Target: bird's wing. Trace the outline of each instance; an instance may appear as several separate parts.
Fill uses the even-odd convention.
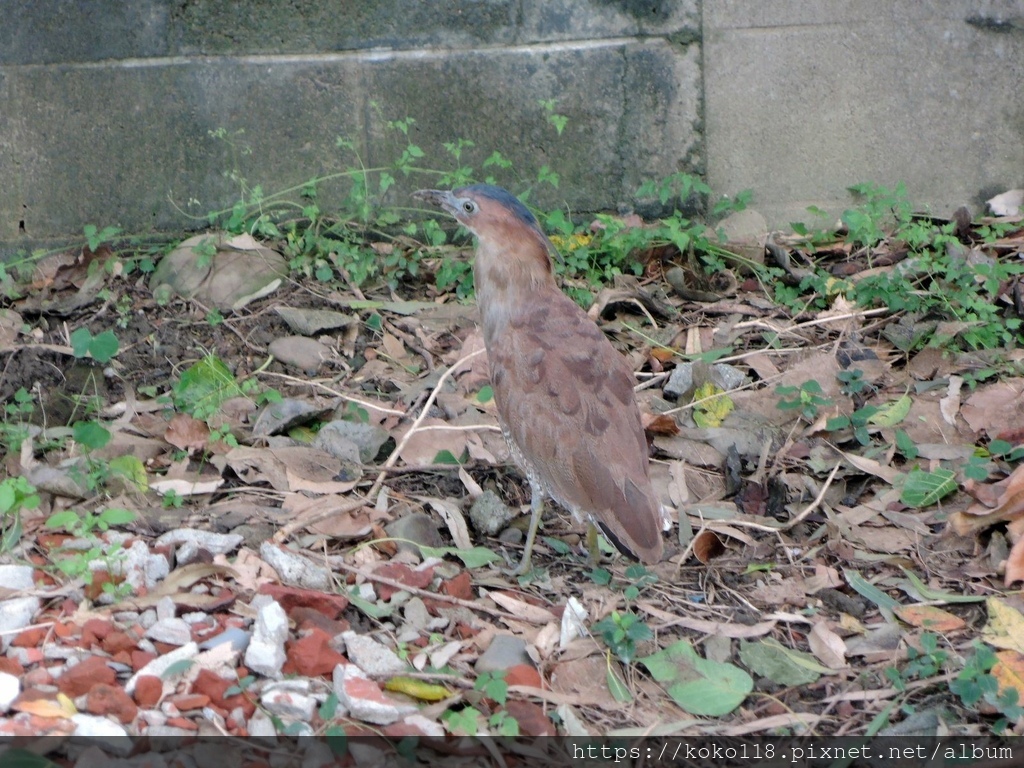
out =
[[[492,379],[497,407],[510,435],[545,486],[558,501],[580,512],[591,514],[632,551],[647,560],[661,552],[660,510],[650,486],[646,442],[634,393],[632,370],[603,334],[572,300],[554,288],[533,294],[525,305],[517,308],[508,326],[489,345]]]

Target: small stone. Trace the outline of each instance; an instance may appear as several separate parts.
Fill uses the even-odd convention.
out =
[[[351,718],[379,725],[388,725],[406,716],[416,713],[417,706],[397,700],[383,693],[377,683],[367,677],[354,663],[337,667],[334,672],[334,690],[340,704],[346,708]]]
[[[421,513],[413,513],[398,518],[384,527],[386,532],[390,537],[400,540],[397,542],[399,551],[407,551],[420,555],[419,543],[431,547],[442,547],[444,543],[433,520],[429,515]]]
[[[306,722],[311,720],[318,704],[314,697],[293,691],[276,689],[271,689],[264,692],[261,698],[261,704],[272,714],[295,721]]]
[[[204,694],[192,693],[190,694],[179,694],[171,697],[166,701],[171,704],[181,712],[200,709],[209,705],[211,700],[210,697]]]
[[[134,693],[135,700],[139,706],[147,709],[151,709],[157,706],[163,694],[163,684],[159,677],[144,675],[137,678]]]
[[[170,571],[169,562],[165,556],[152,552],[145,542],[137,541],[131,546],[124,550],[124,558],[119,561],[118,573],[123,573],[126,581],[137,590],[142,588],[151,589],[168,576]]]
[[[490,645],[478,659],[474,667],[477,674],[503,670],[507,670],[519,664],[530,664],[531,660],[527,652],[527,643],[519,637],[507,634],[499,634],[494,637]]]
[[[293,332],[305,336],[313,336],[321,331],[345,327],[352,324],[358,320],[354,315],[346,314],[330,310],[287,307],[281,306],[274,309],[277,312]]]
[[[285,364],[289,365],[309,374],[315,373],[325,361],[331,359],[333,355],[329,348],[315,340],[299,336],[289,336],[275,339],[268,346],[269,353]]]
[[[120,687],[102,684],[92,688],[86,696],[86,710],[91,714],[103,716],[113,716],[123,724],[131,723],[137,715],[138,708],[135,702]]]
[[[103,746],[107,748],[111,743],[109,737],[126,737],[128,734],[126,730],[106,717],[82,714],[76,714],[70,718],[75,724],[74,737],[104,738]],[[134,747],[130,739],[124,738],[124,745],[129,751]]]
[[[419,714],[414,714],[408,716],[401,721],[384,727],[384,735],[393,739],[409,737],[426,737],[443,738],[445,734],[444,727],[438,722]]]
[[[11,705],[20,693],[20,686],[19,679],[14,675],[4,672],[0,674],[0,714],[5,713],[9,710]]]
[[[324,424],[318,432],[312,445],[335,455],[329,446],[336,440],[347,442],[356,446],[358,454],[355,460],[364,464],[370,464],[375,460],[381,448],[389,437],[388,432],[377,425],[343,419],[339,419]]]
[[[360,635],[354,632],[347,632],[342,635],[345,642],[348,659],[357,666],[371,678],[381,679],[401,674],[408,671],[408,665],[391,650],[380,643],[365,635]]]
[[[154,641],[176,646],[183,646],[192,640],[190,627],[183,619],[177,618],[161,619],[146,631],[146,636]]]
[[[288,635],[288,618],[282,607],[273,600],[259,609],[252,638],[245,654],[245,664],[252,670],[269,677],[278,677],[286,657],[284,645]]]
[[[524,539],[524,533],[519,527],[511,526],[506,528],[499,534],[498,538],[501,543],[512,546],[517,546],[523,543]]]
[[[190,642],[163,655],[147,659],[132,678],[125,685],[126,692],[132,694],[139,678],[145,675],[151,675],[165,680],[166,673],[173,667],[184,661],[191,661],[198,653],[198,647],[196,643]],[[133,666],[134,668],[137,655],[140,662],[149,655],[136,651],[133,655]],[[182,674],[188,669],[181,669],[171,679],[176,679]]]
[[[100,684],[113,685],[117,679],[114,672],[101,657],[92,656],[74,666],[68,667],[65,672],[55,681],[60,692],[73,699],[86,694],[95,686]]]
[[[332,581],[332,575],[329,570],[318,565],[306,558],[269,542],[264,542],[260,549],[260,555],[278,574],[285,584],[292,585],[314,590],[326,591],[330,588]]]
[[[268,403],[257,417],[252,429],[252,436],[257,437],[285,434],[294,427],[302,425],[320,417],[325,413],[324,409],[308,401],[294,398],[285,398],[277,402]]]
[[[165,533],[156,540],[157,546],[177,547],[188,544],[213,554],[227,554],[233,551],[242,543],[243,537],[235,533],[225,534],[193,529],[176,529]]]
[[[516,512],[503,502],[497,494],[490,490],[486,490],[474,500],[469,512],[470,522],[475,530],[483,535],[491,537],[499,533],[516,516]]]
[[[33,576],[34,570],[33,566],[23,565],[4,564],[0,566],[0,583],[6,588],[10,590],[25,590],[32,589],[34,585],[34,581]]]
[[[233,650],[240,652],[245,651],[248,646],[251,639],[251,633],[239,627],[229,627],[222,632],[200,643],[199,648],[203,650],[208,650],[229,642]]]
[[[249,720],[247,730],[250,737],[259,738],[278,738],[277,729],[269,715],[261,710],[257,710]]]
[[[207,695],[213,704],[222,709],[230,711],[239,708],[245,717],[249,717],[255,709],[255,704],[250,697],[241,692],[226,696],[227,691],[231,689],[237,689],[238,684],[236,679],[226,679],[207,669],[201,669],[192,685],[192,693]]]

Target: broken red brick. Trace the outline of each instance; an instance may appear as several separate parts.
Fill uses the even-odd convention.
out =
[[[386,578],[416,589],[423,589],[430,585],[433,578],[433,569],[428,569],[421,571],[416,571],[403,563],[384,562],[374,570],[374,576]],[[385,601],[390,600],[393,595],[400,590],[394,586],[375,581],[374,586],[379,597]]]
[[[184,711],[201,709],[211,703],[211,699],[208,695],[196,693],[190,694],[179,694],[171,697],[167,700],[174,705],[180,711]]]
[[[472,580],[468,571],[464,571],[453,578],[442,582],[440,589],[441,593],[455,598],[468,601],[473,599]]]
[[[330,646],[331,636],[319,629],[312,629],[309,633],[287,646],[287,659],[282,669],[285,674],[295,673],[304,677],[319,677],[330,676],[337,665],[347,663],[347,659]]]
[[[22,648],[34,648],[42,644],[48,635],[49,628],[39,627],[33,627],[21,631],[12,639],[10,645]]]
[[[137,715],[138,711],[137,704],[120,687],[102,684],[94,687],[88,693],[86,703],[86,710],[91,714],[104,716],[113,715],[123,724],[131,723]]]
[[[151,709],[157,706],[163,693],[163,684],[160,678],[152,675],[142,675],[137,678],[134,691],[135,700],[139,705],[145,709]]]
[[[314,609],[331,619],[336,619],[342,612],[348,608],[349,602],[346,596],[325,593],[313,590],[290,587],[277,584],[267,583],[260,586],[259,593],[271,596],[290,615],[295,608],[302,607]]]
[[[94,687],[101,684],[112,685],[116,682],[116,674],[106,663],[103,658],[92,656],[74,666],[66,669],[56,681],[58,689],[70,698],[75,698],[86,694]]]

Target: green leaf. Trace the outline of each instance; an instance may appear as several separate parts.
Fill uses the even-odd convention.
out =
[[[167,680],[186,672],[194,666],[195,662],[193,659],[180,659],[167,667],[161,675],[162,679]]]
[[[858,572],[851,569],[844,569],[843,573],[850,587],[859,594],[875,604],[888,621],[893,622],[895,618],[892,612],[900,603],[866,580]]]
[[[542,536],[542,540],[558,555],[567,555],[571,553],[571,547],[564,541],[552,537]]]
[[[734,665],[702,659],[687,641],[681,640],[655,654],[638,660],[647,667],[655,681],[660,683],[679,706],[691,714],[713,717],[724,716],[738,707],[753,689],[753,681],[749,674]]]
[[[499,561],[500,557],[493,552],[483,547],[474,547],[470,549],[461,549],[454,547],[430,547],[419,543],[419,547],[424,557],[433,557],[442,558],[448,555],[452,555],[461,559],[465,566],[471,569],[481,567],[495,561]]]
[[[119,508],[111,508],[103,511],[99,516],[100,520],[108,526],[126,525],[132,522],[136,519],[136,514],[130,510]]]
[[[173,393],[176,406],[199,418],[207,417],[215,413],[224,400],[243,394],[228,367],[216,356],[208,355],[185,371],[174,388]]]
[[[74,356],[77,358],[84,358],[88,353],[89,349],[89,345],[93,338],[91,332],[86,327],[80,327],[71,333],[70,340]]]
[[[47,758],[25,749],[14,747],[5,750],[3,753],[3,768],[58,768],[57,764]]]
[[[104,364],[110,361],[119,351],[119,342],[115,334],[111,330],[107,330],[97,336],[93,337],[88,345],[88,353],[99,363]]]
[[[904,420],[909,413],[912,403],[911,398],[906,393],[898,399],[879,407],[876,412],[867,419],[869,423],[873,424],[880,427],[893,427]]]
[[[441,449],[435,456],[432,463],[436,464],[459,465],[460,463],[456,457],[448,449]]]
[[[834,674],[834,671],[821,665],[809,654],[785,647],[773,639],[768,639],[758,642],[740,642],[740,658],[746,667],[753,672],[769,679],[778,684],[786,687],[809,684],[817,681],[822,674]]]
[[[922,601],[932,602],[959,603],[984,602],[987,597],[980,595],[968,595],[957,593],[949,593],[934,589],[925,584],[915,573],[901,567],[908,580],[913,591],[907,591],[914,597]]]
[[[620,703],[627,703],[633,700],[632,694],[629,689],[611,664],[610,653],[607,656],[607,662],[606,681],[613,698]]]
[[[957,485],[954,472],[947,469],[939,468],[931,472],[915,469],[908,474],[901,493],[900,499],[903,503],[916,508],[925,507],[934,504],[957,489]]]
[[[69,530],[80,523],[81,519],[77,512],[73,510],[64,510],[66,511],[56,513],[50,516],[46,521],[45,525],[49,528],[64,528]]]
[[[478,392],[476,398],[479,403],[486,403],[493,399],[493,389],[491,385],[486,385]]]
[[[347,596],[351,605],[372,619],[378,620],[389,617],[393,613],[395,606],[388,604],[373,603],[359,596],[354,589],[349,592]]]
[[[107,445],[111,438],[111,433],[95,421],[78,421],[73,426],[73,439],[88,450],[93,450],[101,448]]]
[[[148,477],[142,462],[136,455],[125,455],[111,458],[109,463],[110,471],[140,491],[145,493],[148,489]]]

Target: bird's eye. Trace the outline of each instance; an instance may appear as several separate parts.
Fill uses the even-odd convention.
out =
[[[465,213],[472,214],[478,209],[476,203],[470,200],[463,201],[462,208]]]

